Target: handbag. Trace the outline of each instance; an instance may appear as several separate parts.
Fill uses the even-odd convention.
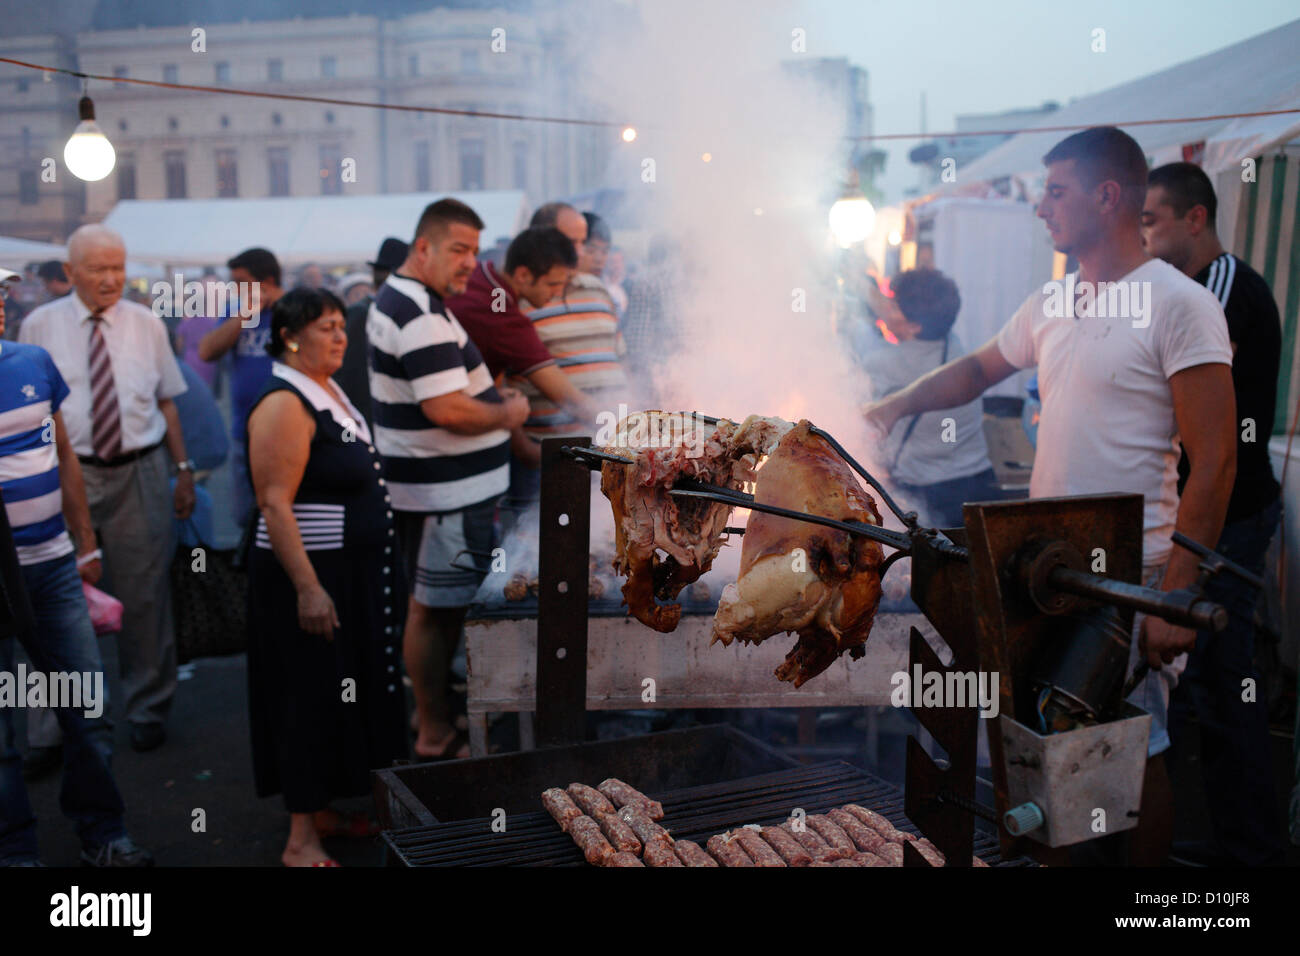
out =
[[[178,663],[186,663],[197,658],[239,654],[247,649],[246,623],[247,619],[248,584],[246,571],[235,567],[236,550],[220,550],[203,545],[197,549],[183,543],[177,546],[170,569],[173,603],[173,612]]]

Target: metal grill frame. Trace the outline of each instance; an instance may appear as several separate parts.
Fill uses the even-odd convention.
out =
[[[676,839],[689,839],[703,845],[710,836],[748,824],[773,825],[786,821],[796,806],[808,813],[821,813],[848,803],[858,803],[882,814],[901,830],[921,836],[919,829],[903,814],[903,793],[881,778],[841,761],[832,761],[723,782],[651,795],[664,805],[665,815],[661,823]],[[387,851],[402,866],[587,866],[579,849],[544,810],[507,816],[503,833],[493,831],[490,817],[384,832],[383,837]],[[1032,866],[1030,859],[1001,860],[997,841],[985,833],[976,833],[974,853],[992,866]]]

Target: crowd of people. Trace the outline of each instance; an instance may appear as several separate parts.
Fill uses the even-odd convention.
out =
[[[196,522],[196,501],[208,511],[197,538],[212,541],[210,496],[196,483],[229,457],[232,519],[242,530],[249,584],[248,669],[254,781],[258,796],[282,794],[291,819],[282,861],[289,866],[333,866],[321,834],[372,832],[367,822],[340,818],[330,801],[369,792],[368,770],[411,756],[423,760],[467,756],[467,739],[452,689],[452,662],[467,611],[497,539],[501,498],[537,496],[541,438],[592,432],[599,411],[628,399],[623,322],[665,322],[668,294],[621,283],[623,264],[604,221],[561,202],[545,204],[511,242],[480,257],[481,218],[465,204],[447,198],[423,210],[410,241],[384,239],[368,275],[334,279],[309,263],[288,286],[275,253],[253,246],[228,260],[230,282],[252,293],[221,313],[160,318],[129,294],[124,241],[102,225],[80,227],[68,242],[68,261],[38,267],[49,301],[23,304],[0,349],[0,381],[13,401],[0,480],[15,544],[12,586],[31,598],[32,619],[14,631],[34,666],[49,673],[104,670],[81,583],[97,584],[121,600],[120,690],[132,748],[143,753],[163,745],[178,676],[169,581],[175,522]],[[86,862],[117,866],[148,865],[153,857],[125,832],[122,801],[111,772],[112,724],[66,706],[30,710],[26,756],[20,756],[9,710],[0,710],[0,863],[27,865],[39,860],[24,782],[63,769],[63,810],[78,826]],[[13,660],[13,641],[0,639],[0,671]],[[224,423],[213,394],[228,391],[229,421]],[[408,718],[403,675],[412,687],[415,709]],[[20,275],[0,273],[7,298]],[[455,566],[469,553],[480,571]]]
[[[281,861],[290,866],[333,867],[322,834],[372,832],[365,821],[343,820],[330,803],[369,792],[368,772],[400,758],[447,759],[469,754],[452,687],[452,664],[468,607],[486,573],[508,499],[536,498],[542,438],[592,433],[599,414],[642,390],[678,332],[673,246],[658,242],[636,277],[629,277],[603,220],[560,202],[542,205],[522,233],[482,254],[483,220],[465,203],[446,198],[422,210],[409,240],[385,239],[365,275],[335,287],[318,266],[305,267],[291,288],[273,251],[249,247],[227,262],[231,280],[255,291],[259,312],[182,318],[170,329],[146,308],[123,297],[127,249],[103,226],[83,226],[70,238],[63,278],[41,269],[52,300],[26,314],[16,337],[0,344],[0,484],[13,547],[0,536],[0,570],[10,606],[21,610],[13,629],[35,666],[46,671],[103,671],[81,584],[97,583],[123,601],[120,696],[135,750],[161,747],[178,679],[168,577],[175,520],[189,520],[203,494],[194,477],[229,450],[235,518],[249,565],[248,681],[255,793],[282,796],[291,819]],[[899,273],[875,301],[886,336],[855,350],[877,398],[863,413],[877,431],[892,481],[938,526],[960,526],[962,503],[999,496],[982,429],[981,393],[1021,369],[1037,368],[1043,403],[1031,497],[1126,491],[1144,494],[1143,580],[1168,591],[1196,580],[1197,558],[1171,544],[1175,528],[1258,573],[1279,519],[1279,489],[1260,439],[1272,432],[1281,325],[1265,280],[1218,243],[1213,188],[1198,167],[1179,163],[1149,172],[1139,145],[1121,131],[1103,127],[1067,137],[1046,156],[1047,191],[1038,208],[1058,249],[1078,263],[1078,285],[1138,281],[1150,290],[1148,322],[1049,307],[1047,288],[1030,296],[995,339],[967,354],[953,329],[962,301],[954,281],[928,266]],[[1139,615],[1132,648],[1155,668],[1130,699],[1153,715],[1141,824],[1130,859],[1154,863],[1168,856],[1171,796],[1162,758],[1188,709],[1198,713],[1218,858],[1239,863],[1275,863],[1281,856],[1264,706],[1242,700],[1241,681],[1253,678],[1254,589],[1232,577],[1211,586],[1233,617],[1228,633],[1200,634]],[[152,857],[125,832],[107,721],[61,706],[31,714],[25,772],[64,770],[62,808],[77,824],[87,864],[146,865]],[[10,712],[0,707],[0,863],[34,864],[39,858]],[[230,421],[213,426],[212,390],[229,388]],[[13,640],[0,639],[0,670],[12,669]],[[403,676],[415,700],[408,714]]]

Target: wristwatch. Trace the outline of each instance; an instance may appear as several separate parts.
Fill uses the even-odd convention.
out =
[[[188,471],[192,472],[196,470],[195,462],[191,459],[186,459],[186,460],[176,463],[176,467],[178,471]]]

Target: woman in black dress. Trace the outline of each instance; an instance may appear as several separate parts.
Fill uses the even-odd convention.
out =
[[[273,309],[269,351],[276,359],[271,380],[251,410],[247,421],[248,459],[260,515],[250,556],[249,685],[255,783],[259,797],[282,792],[292,820],[282,860],[288,866],[337,866],[321,845],[318,829],[331,814],[330,800],[370,793],[369,771],[407,756],[403,693],[399,664],[400,613],[405,600],[396,570],[393,516],[379,458],[364,420],[330,377],[341,365],[346,345],[343,305],[324,290],[299,289],[282,296]]]

